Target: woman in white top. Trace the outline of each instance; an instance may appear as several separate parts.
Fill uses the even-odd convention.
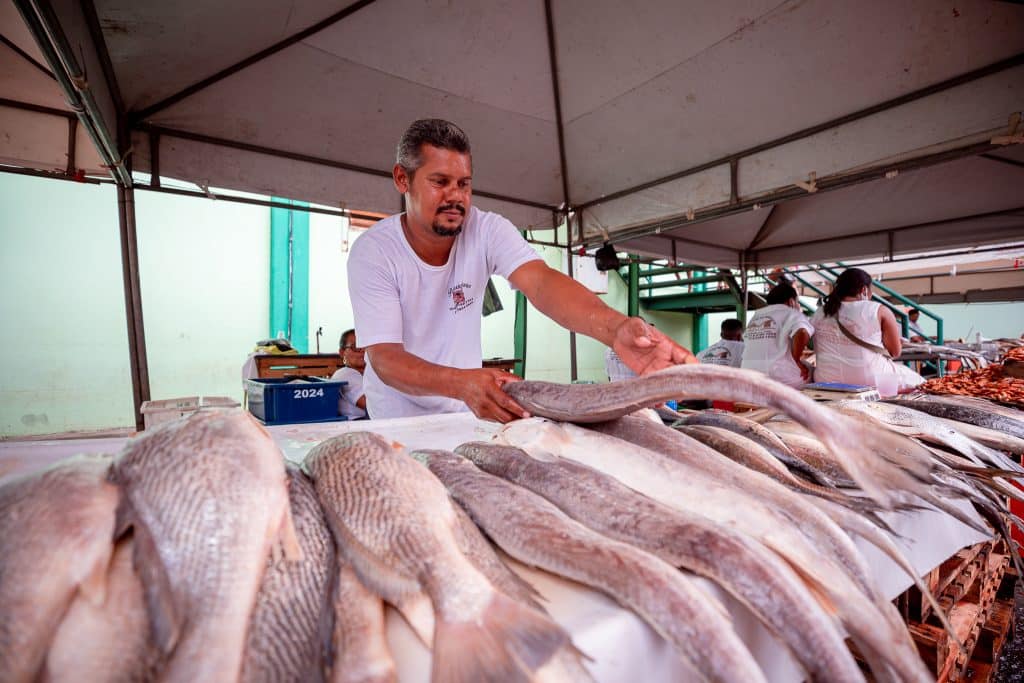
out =
[[[879,303],[871,300],[871,276],[859,268],[849,268],[838,277],[831,292],[813,318],[817,381],[872,386],[886,389],[885,394],[895,393],[896,388],[912,388],[923,382],[923,378],[902,364],[895,363],[892,359],[898,357],[902,350],[900,328],[893,313]]]
[[[800,309],[797,291],[789,283],[781,283],[772,289],[767,298],[768,305],[758,310],[748,323],[744,337],[742,368],[757,370],[780,382],[797,388],[810,380],[810,372],[800,359],[814,330]]]

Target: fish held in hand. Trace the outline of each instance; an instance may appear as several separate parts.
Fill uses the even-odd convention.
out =
[[[165,657],[159,673],[163,681],[237,680],[240,676],[249,616],[254,606],[269,552],[278,547],[288,559],[301,559],[289,510],[283,456],[266,431],[242,411],[201,412],[146,433],[129,442],[112,468],[111,477],[124,490],[118,514],[119,529],[132,529],[134,564],[142,580],[155,645]]]
[[[107,457],[78,456],[61,462],[43,471],[7,479],[0,487],[0,615],[0,680],[13,682],[34,681],[43,667],[47,651],[69,604],[78,596],[98,605],[105,600],[107,570],[112,553],[118,490],[106,480],[111,459]]]
[[[465,555],[459,547],[459,520],[446,489],[428,469],[407,455],[403,449],[375,434],[355,432],[323,441],[308,454],[306,462],[329,523],[342,551],[366,586],[406,614],[410,601],[419,601],[425,593],[434,612],[432,681],[439,682],[491,680],[526,681],[569,642],[566,633],[546,616],[502,593]]]
[[[753,371],[712,365],[686,365],[666,369],[645,376],[600,385],[566,385],[529,381],[511,383],[504,388],[521,405],[533,415],[571,422],[594,423],[611,420],[664,401],[684,397],[698,397],[745,402],[777,409],[811,430],[829,449],[842,456],[851,476],[865,492],[886,508],[890,508],[896,503],[892,484],[913,489],[916,478],[925,477],[929,471],[926,463],[912,461],[896,466],[885,460],[873,457],[870,453],[889,450],[885,432],[864,429],[855,421],[837,418],[835,413],[817,404],[802,393]]]

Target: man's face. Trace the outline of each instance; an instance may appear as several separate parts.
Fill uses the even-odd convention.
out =
[[[440,236],[453,238],[460,233],[471,204],[471,156],[451,150],[438,148],[425,143],[421,148],[422,165],[409,177],[405,170],[396,165],[393,172],[396,188],[405,195],[407,220],[416,227],[429,225],[434,233]]]
[[[919,317],[919,312],[915,310],[916,311],[911,311],[908,315],[911,322],[917,322],[917,321]]]

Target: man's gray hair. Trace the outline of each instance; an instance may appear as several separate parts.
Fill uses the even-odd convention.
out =
[[[440,119],[421,119],[412,123],[405,132],[400,140],[397,148],[396,163],[400,166],[411,176],[422,164],[421,148],[424,143],[443,149],[447,149],[467,155],[471,154],[469,139],[465,132],[453,123]]]

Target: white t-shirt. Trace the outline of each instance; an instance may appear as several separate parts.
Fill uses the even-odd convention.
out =
[[[916,386],[924,381],[922,377],[905,366],[857,344],[846,337],[839,328],[835,317],[825,317],[823,309],[819,309],[813,317],[816,363],[815,380],[821,382],[833,382],[869,386],[878,386],[878,376],[883,375],[895,377],[900,387],[904,388]],[[850,333],[865,342],[882,347],[881,323],[878,318],[878,312],[881,304],[875,301],[860,300],[843,302],[837,314],[843,325]]]
[[[614,382],[632,378],[638,376],[635,372],[625,364],[613,349],[607,348],[605,354],[605,359],[606,373],[610,381]]]
[[[744,335],[745,343],[741,368],[757,370],[766,374],[773,379],[793,387],[798,387],[804,384],[799,368],[791,354],[791,338],[802,329],[813,335],[814,329],[802,312],[783,304],[772,304],[758,310],[748,323]]]
[[[741,367],[744,350],[744,342],[722,339],[695,355],[701,364],[712,364],[733,367]]]
[[[481,318],[485,286],[490,275],[497,274],[507,279],[520,265],[541,258],[509,221],[502,216],[470,207],[462,231],[455,240],[447,263],[441,266],[430,266],[418,257],[404,236],[400,214],[383,219],[372,227],[353,244],[348,264],[348,280],[357,337],[364,348],[384,343],[402,343],[406,351],[432,363],[455,368],[480,368],[482,364],[481,337]],[[439,396],[416,396],[405,394],[385,384],[374,371],[368,354],[364,377],[364,386],[369,415],[374,419],[457,412],[469,410],[462,401]]]
[[[350,367],[343,367],[334,372],[330,379],[348,382],[341,389],[339,400],[339,414],[352,419],[366,417],[366,411],[356,405],[357,401],[364,395],[362,374]]]

